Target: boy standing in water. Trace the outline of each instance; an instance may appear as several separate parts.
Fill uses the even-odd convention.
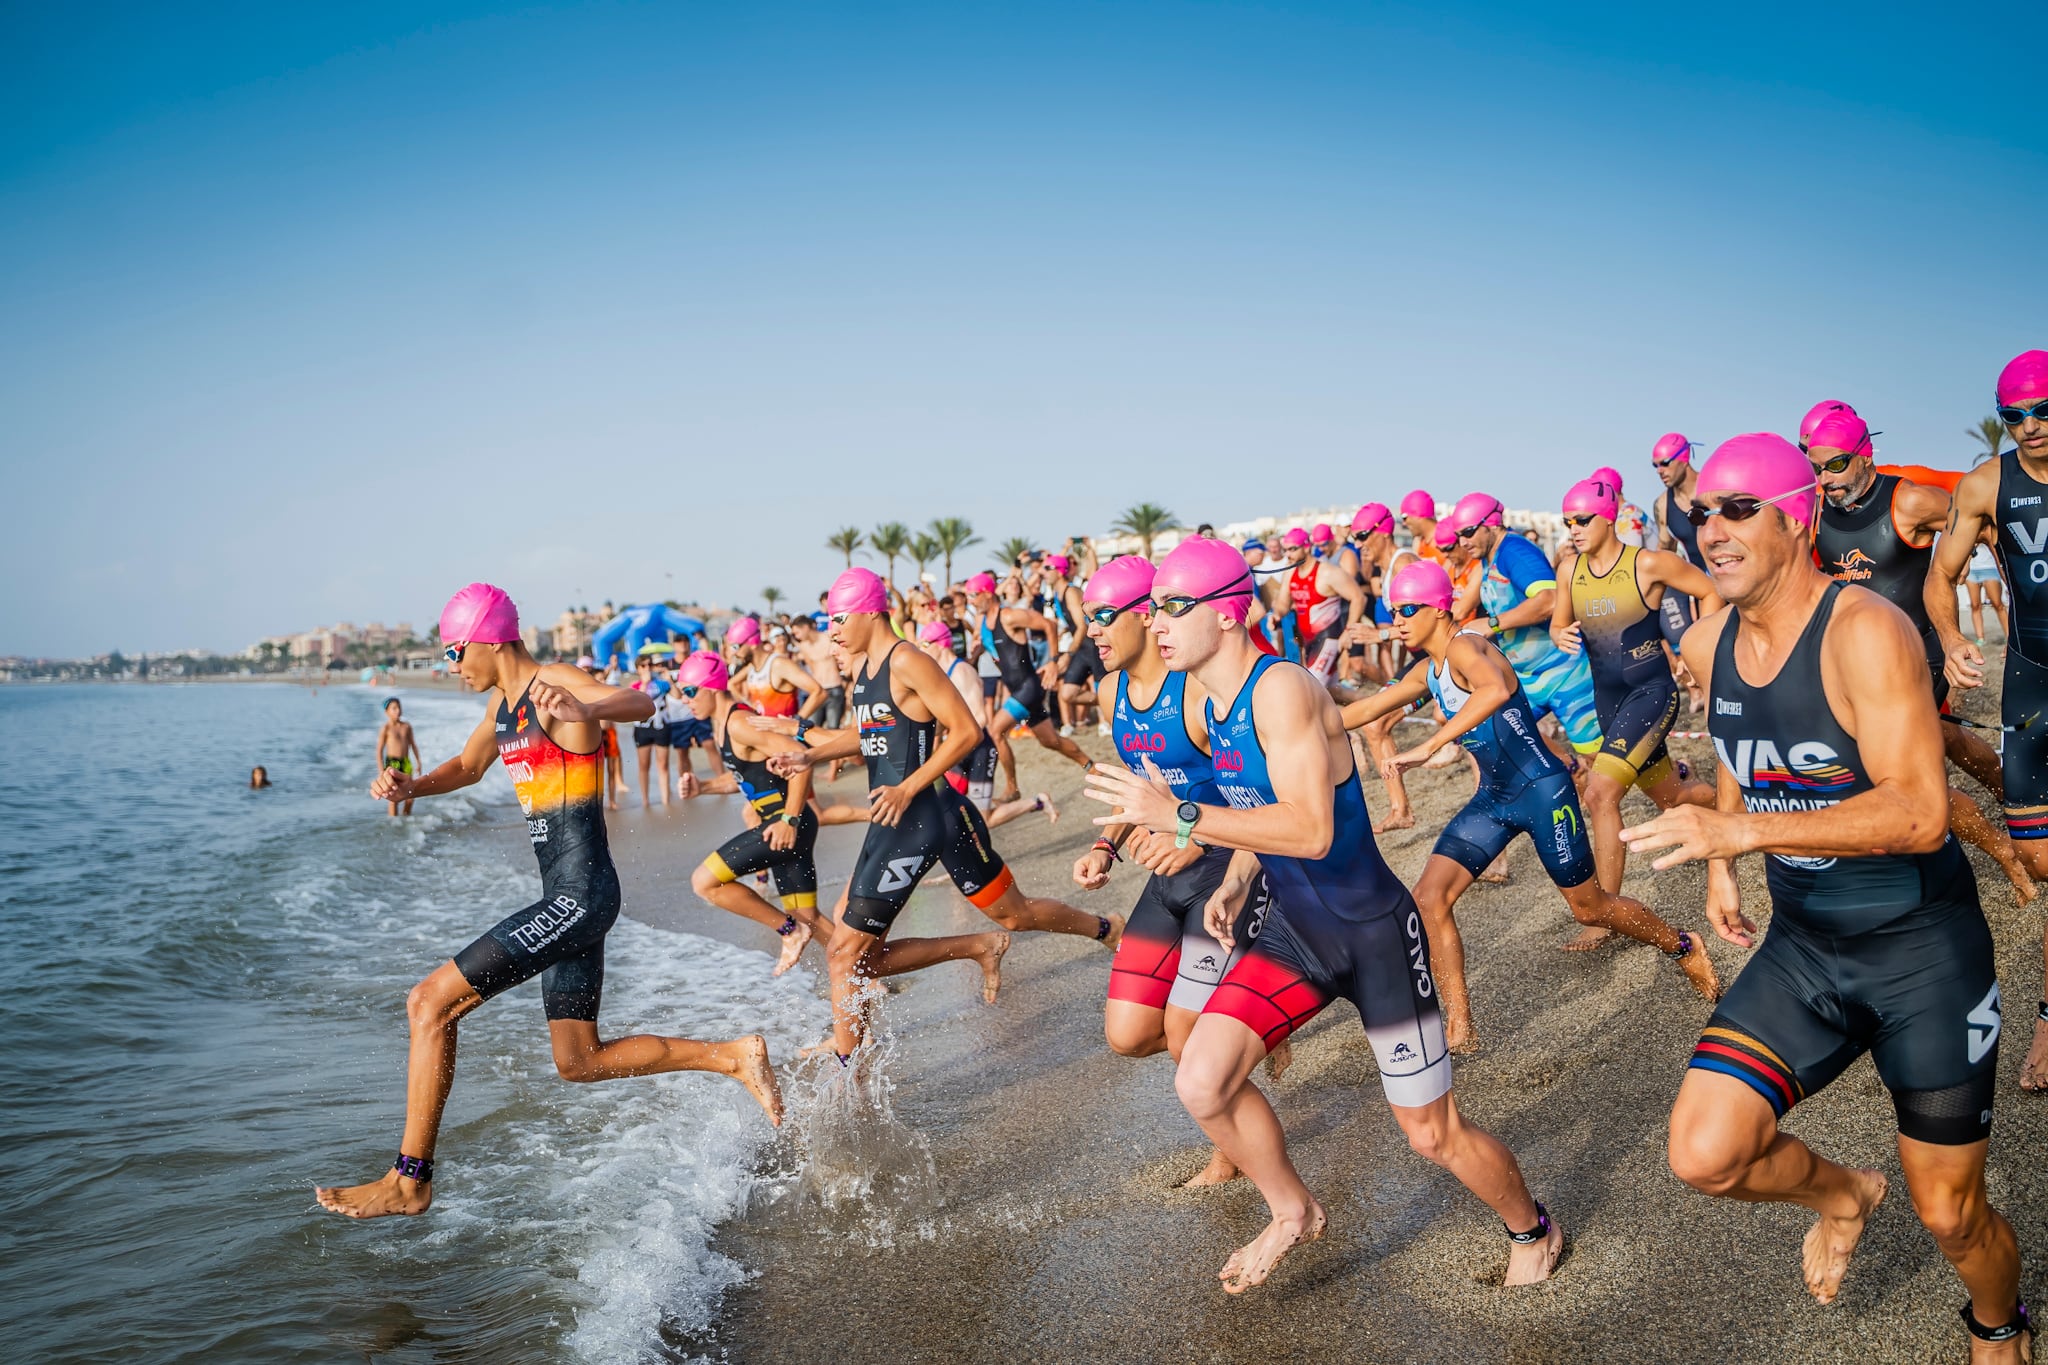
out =
[[[354,1187],[316,1188],[317,1202],[332,1212],[355,1218],[424,1213],[430,1205],[438,1134],[454,1071],[459,1020],[490,997],[538,976],[555,1064],[562,1078],[579,1083],[680,1071],[711,1071],[740,1081],[776,1125],[783,1111],[764,1039],[757,1034],[715,1043],[646,1034],[603,1040],[597,1022],[604,978],[605,939],[621,908],[620,884],[608,846],[600,789],[602,722],[645,720],[655,707],[647,693],[605,686],[572,664],[539,664],[520,641],[516,608],[502,589],[476,582],[454,595],[441,615],[440,632],[448,662],[486,701],[486,714],[459,754],[418,778],[384,768],[371,787],[372,798],[391,801],[451,792],[474,784],[501,758],[514,785],[541,873],[541,899],[513,913],[415,984],[405,1001],[410,1037],[405,1120],[397,1158],[383,1177]]]
[[[384,703],[385,718],[378,736],[378,765],[380,770],[396,768],[401,774],[409,777],[417,771],[420,757],[413,727],[402,719],[402,703],[395,695]],[[413,801],[408,799],[401,802],[394,800],[389,803],[388,814],[394,817],[402,813],[410,815]]]

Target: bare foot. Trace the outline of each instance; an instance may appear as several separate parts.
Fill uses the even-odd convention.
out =
[[[1021,792],[1014,785],[1007,793],[997,798],[996,804],[1006,804],[1021,800]]]
[[[801,920],[796,920],[794,927],[783,937],[779,960],[770,975],[779,977],[796,964],[813,936],[812,926]]]
[[[1059,817],[1059,812],[1051,797],[1047,793],[1040,792],[1036,798],[1040,808],[1045,812],[1049,824],[1056,822]]]
[[[983,975],[983,995],[985,1003],[992,1005],[996,1003],[1001,984],[1000,963],[1011,945],[1011,936],[1006,932],[992,932],[981,936],[985,942],[983,949],[974,954],[974,958],[981,967]]]
[[[1445,1035],[1447,1048],[1452,1054],[1471,1055],[1480,1051],[1475,1029],[1468,1011],[1454,1015],[1447,1014],[1445,1020]]]
[[[1541,1242],[1511,1244],[1510,1258],[1503,1281],[1504,1287],[1516,1287],[1540,1283],[1550,1278],[1561,1255],[1564,1240],[1561,1225],[1554,1215],[1549,1215],[1549,1235]]]
[[[1856,1211],[1849,1217],[1820,1217],[1806,1235],[1802,1249],[1803,1277],[1808,1291],[1823,1305],[1835,1301],[1851,1257],[1863,1233],[1868,1219],[1884,1198],[1887,1187],[1886,1177],[1878,1171],[1858,1168],[1849,1172],[1856,1185]]]
[[[1212,1149],[1210,1160],[1204,1168],[1179,1186],[1184,1189],[1200,1188],[1226,1183],[1238,1178],[1240,1173],[1234,1163],[1219,1149]]]
[[[817,1042],[799,1049],[795,1055],[796,1060],[804,1060],[827,1053],[837,1056],[836,1038],[829,1032]]]
[[[1412,811],[1392,812],[1382,820],[1374,823],[1373,829],[1376,834],[1413,827],[1416,822]]]
[[[2015,905],[2022,907],[2028,905],[2038,895],[2038,888],[2021,862],[2015,857],[2009,862],[2001,862],[2001,866],[2012,885],[2015,898]]]
[[[1227,1293],[1238,1294],[1264,1283],[1282,1258],[1298,1244],[1320,1238],[1325,1230],[1327,1221],[1325,1211],[1313,1201],[1306,1217],[1285,1220],[1275,1217],[1261,1234],[1250,1243],[1234,1252],[1218,1275]]]
[[[2020,1083],[2022,1089],[2035,1092],[2048,1091],[2048,1020],[2037,1019],[2030,1048],[2023,1064]]]
[[[351,1187],[315,1187],[315,1196],[320,1205],[332,1212],[353,1218],[366,1219],[394,1215],[415,1215],[425,1212],[432,1205],[431,1185],[408,1178],[392,1169],[379,1180]]]
[[[2030,1365],[2033,1359],[2033,1332],[2023,1330],[2018,1336],[2002,1342],[1986,1342],[1971,1334],[1969,1339],[1970,1347],[1970,1365]]]
[[[1265,1063],[1269,1079],[1278,1080],[1291,1064],[1292,1060],[1291,1039],[1284,1039],[1268,1053]]]
[[[1581,952],[1601,947],[1612,935],[1612,931],[1605,926],[1597,925],[1582,925],[1576,935],[1571,939],[1560,945],[1562,951]]]
[[[1127,922],[1123,915],[1113,913],[1102,918],[1106,919],[1110,926],[1109,933],[1099,940],[1113,954],[1120,944]]]
[[[1678,964],[1688,980],[1705,1000],[1713,1002],[1720,998],[1721,988],[1715,969],[1707,954],[1705,937],[1698,933],[1689,934],[1691,949]]]
[[[744,1037],[721,1046],[721,1053],[732,1068],[732,1074],[747,1088],[764,1110],[772,1125],[780,1126],[783,1116],[783,1104],[764,1038],[757,1034]]]

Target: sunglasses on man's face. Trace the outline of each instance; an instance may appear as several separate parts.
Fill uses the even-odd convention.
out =
[[[2048,424],[2048,399],[2042,399],[2029,406],[2001,405],[1997,408],[1997,414],[2001,421],[2010,427],[2018,427],[2031,418]]]
[[[1758,499],[1748,495],[1735,495],[1727,498],[1716,508],[1707,508],[1697,501],[1685,510],[1685,516],[1695,528],[1704,528],[1711,517],[1720,516],[1731,522],[1742,522],[1754,517],[1763,507],[1775,504],[1787,498],[1812,491],[1810,487],[1792,489],[1765,499]]]
[[[1177,620],[1198,605],[1223,599],[1248,595],[1249,588],[1244,579],[1240,578],[1225,588],[1200,596],[1174,595],[1158,600],[1154,604],[1158,610]]]
[[[462,661],[466,650],[466,643],[449,645],[444,648],[444,657],[449,663],[458,664]]]

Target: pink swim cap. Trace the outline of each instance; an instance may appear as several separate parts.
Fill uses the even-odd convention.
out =
[[[968,593],[993,594],[996,589],[996,580],[992,573],[985,571],[976,574],[967,579],[964,585]]]
[[[1563,499],[1562,510],[1566,516],[1590,514],[1612,522],[1617,518],[1618,505],[1616,489],[1596,478],[1588,478],[1572,486]]]
[[[1653,446],[1652,457],[1654,462],[1663,463],[1674,460],[1689,463],[1693,445],[1691,441],[1680,433],[1672,432],[1661,437]]]
[[[1834,412],[1846,412],[1855,416],[1855,409],[1847,403],[1839,400],[1824,400],[1812,407],[1801,421],[1799,429],[1799,440],[1802,445],[1810,442],[1811,433],[1822,419]]]
[[[1824,447],[1854,455],[1872,453],[1871,434],[1864,420],[1852,411],[1845,408],[1823,415],[1807,434],[1806,443],[1809,451]]]
[[[1334,529],[1327,523],[1318,523],[1310,530],[1310,540],[1312,544],[1329,544],[1335,540]]]
[[[1068,556],[1061,554],[1048,554],[1045,560],[1046,565],[1056,573],[1063,576],[1070,574],[1072,566],[1071,560]]]
[[[1448,550],[1457,544],[1457,533],[1450,520],[1446,518],[1438,522],[1432,534],[1432,541],[1439,549]]]
[[[725,632],[724,639],[727,644],[744,646],[761,643],[761,631],[758,619],[748,616],[742,616],[731,622]]]
[[[718,691],[729,690],[729,668],[722,657],[714,652],[699,650],[688,655],[678,669],[676,685],[680,687],[705,687]]]
[[[1371,502],[1361,507],[1352,519],[1350,525],[1353,533],[1368,533],[1391,534],[1393,529],[1393,515],[1383,503]]]
[[[1290,549],[1310,545],[1310,540],[1307,530],[1297,527],[1287,530],[1282,538],[1282,544]]]
[[[439,625],[440,638],[444,644],[473,643],[507,643],[520,639],[517,609],[503,589],[477,581],[468,585],[452,596],[441,613]]]
[[[1770,433],[1753,433],[1735,436],[1719,446],[1700,471],[1698,497],[1716,494],[1746,494],[1763,499],[1793,492],[1773,505],[1793,521],[1810,528],[1816,505],[1814,469],[1803,453],[1780,436]]]
[[[945,622],[934,620],[921,627],[917,636],[921,641],[938,644],[950,650],[953,642],[953,636],[950,628]]]
[[[1183,541],[1159,563],[1153,577],[1152,592],[1204,597],[1212,593],[1229,593],[1206,603],[1225,616],[1241,623],[1247,615],[1253,596],[1253,573],[1239,551],[1222,541],[1197,535]]]
[[[1453,603],[1453,587],[1447,571],[1439,563],[1418,559],[1411,561],[1393,574],[1387,586],[1387,600],[1390,606],[1413,603],[1448,611]]]
[[[1460,499],[1453,508],[1448,520],[1456,532],[1480,525],[1500,526],[1504,525],[1504,513],[1501,503],[1490,495],[1482,493],[1471,493]]]
[[[1400,514],[1405,517],[1414,517],[1432,519],[1436,517],[1435,500],[1431,494],[1424,490],[1416,489],[1405,495],[1399,505]]]
[[[1155,566],[1142,556],[1124,554],[1104,565],[1088,580],[1083,593],[1083,605],[1105,605],[1121,610],[1134,607],[1139,612],[1149,614],[1149,596],[1156,574]]]
[[[846,570],[836,578],[828,591],[826,606],[829,613],[885,613],[888,609],[888,592],[883,580],[871,570],[861,567],[854,567]]]
[[[2036,349],[2021,353],[2006,365],[1999,375],[1995,391],[1998,404],[2008,406],[2048,397],[2048,351]]]
[[[1623,487],[1622,477],[1618,470],[1611,467],[1602,467],[1594,471],[1590,478],[1595,481],[1605,483],[1612,488],[1618,499]]]

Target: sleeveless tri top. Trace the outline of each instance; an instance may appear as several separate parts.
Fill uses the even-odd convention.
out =
[[[1381,918],[1403,907],[1408,893],[1378,851],[1356,767],[1335,789],[1333,837],[1327,855],[1313,860],[1261,853],[1257,855],[1281,912],[1290,919],[1320,915],[1354,922]],[[1218,796],[1229,806],[1248,810],[1276,801],[1266,756],[1257,734],[1252,702],[1259,681],[1272,666],[1300,667],[1261,655],[1241,689],[1219,718],[1213,696],[1204,703]]]
[[[1295,569],[1289,576],[1288,586],[1298,634],[1303,639],[1309,639],[1334,625],[1343,614],[1344,607],[1343,598],[1322,593],[1318,581],[1322,561],[1311,558]]]
[[[1199,803],[1220,804],[1210,759],[1188,735],[1185,702],[1186,672],[1169,670],[1150,706],[1140,708],[1129,695],[1130,674],[1120,672],[1112,722],[1112,739],[1122,760],[1131,771],[1143,775],[1145,758],[1150,758],[1178,798]]]
[[[501,699],[495,718],[495,737],[501,762],[513,782],[545,885],[562,878],[585,876],[598,869],[610,871],[611,863],[601,798],[602,747],[587,754],[564,749],[548,735],[526,692],[515,703]]]
[[[1542,740],[1533,711],[1517,676],[1514,692],[1492,715],[1457,740],[1471,754],[1479,767],[1485,789],[1494,796],[1515,795],[1532,783],[1565,772],[1565,768]],[[1458,715],[1470,698],[1470,692],[1454,681],[1447,658],[1442,664],[1427,667],[1426,677],[1430,692],[1447,718]],[[1460,631],[1475,638],[1498,653],[1484,631]]]
[[[936,720],[917,721],[899,712],[891,690],[890,661],[901,642],[891,640],[871,673],[872,658],[865,659],[849,689],[848,704],[858,728],[861,753],[866,761],[871,790],[901,784],[928,761],[935,748]]]
[[[981,618],[980,631],[983,649],[996,660],[999,678],[1013,693],[1028,688],[1036,676],[1028,643],[1019,642],[1011,638],[1001,624],[1000,615],[1002,608]]]
[[[1721,632],[1713,670],[1710,729],[1718,761],[1737,782],[1749,811],[1803,811],[1824,809],[1874,788],[1856,744],[1835,718],[1822,687],[1821,647],[1842,586],[1830,584],[1775,678],[1756,686],[1742,679],[1735,663],[1735,646],[1742,624],[1738,609]],[[1766,873],[1775,913],[1814,931],[1839,936],[1871,932],[1919,907],[1950,899],[1974,882],[1955,838],[1949,835],[1933,853],[1839,858],[1767,855]]]
[[[1593,572],[1590,554],[1576,556],[1569,586],[1593,680],[1603,688],[1631,689],[1659,678],[1669,681],[1670,673],[1663,650],[1663,636],[1658,613],[1648,605],[1635,571],[1640,550],[1633,546],[1623,546],[1616,561],[1604,575]]]
[[[1897,527],[1893,503],[1901,480],[1896,475],[1878,474],[1865,500],[1854,509],[1838,509],[1822,498],[1815,536],[1815,556],[1821,570],[1840,582],[1869,588],[1901,608],[1924,637],[1932,628],[1924,599],[1924,586],[1935,543],[1931,537],[1925,545],[1914,545]]]
[[[774,774],[765,760],[749,760],[741,758],[733,747],[730,737],[730,710],[717,736],[721,755],[728,770],[734,774],[743,795],[764,820],[778,817],[785,809],[788,783],[786,779]],[[750,707],[735,703],[732,711],[753,711]]]
[[[1662,513],[1664,524],[1684,558],[1696,567],[1705,569],[1705,561],[1698,544],[1698,528],[1694,527],[1683,511],[1677,507],[1675,491],[1667,488],[1662,496]]]
[[[1994,511],[1997,527],[1997,553],[2010,591],[2012,636],[2009,647],[2032,663],[2048,667],[2048,485],[2033,479],[2020,464],[2017,449],[2001,455],[1998,493]]]

